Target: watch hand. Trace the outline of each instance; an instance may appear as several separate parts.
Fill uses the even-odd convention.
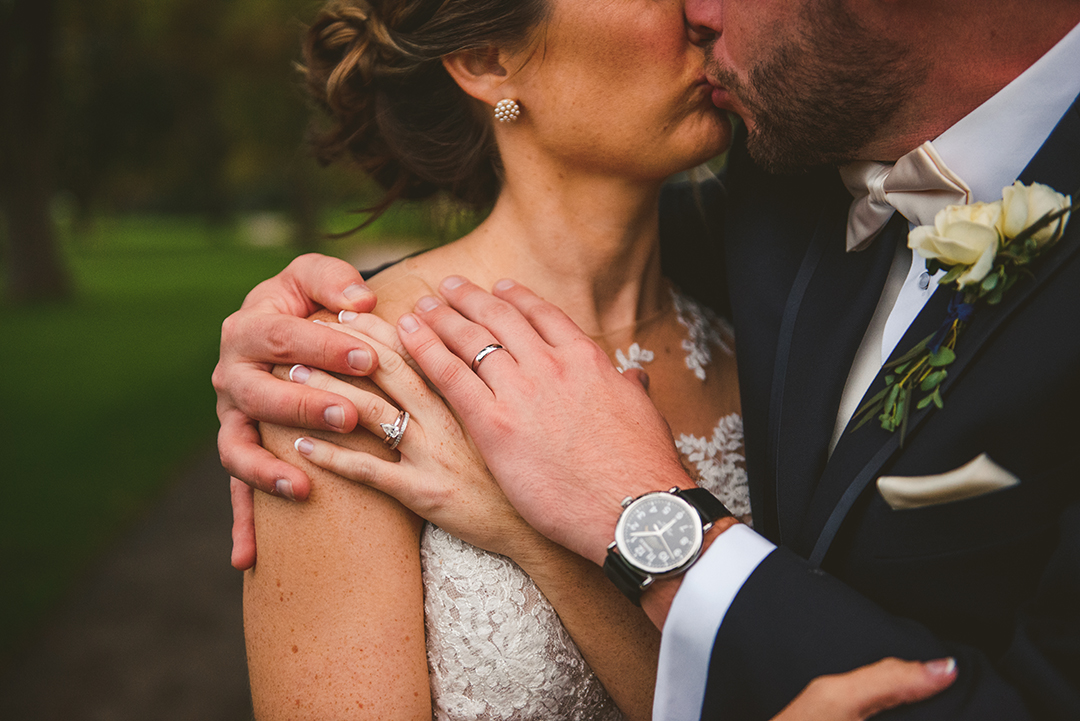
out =
[[[662,529],[658,531],[658,535],[663,535],[676,523],[676,519],[673,519],[665,525]]]

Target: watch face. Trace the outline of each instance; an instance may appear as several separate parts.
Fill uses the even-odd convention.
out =
[[[659,492],[644,495],[628,506],[620,517],[615,533],[616,544],[619,552],[630,564],[650,574],[660,574],[672,572],[691,562],[699,554],[703,536],[700,516],[686,501],[670,493]]]

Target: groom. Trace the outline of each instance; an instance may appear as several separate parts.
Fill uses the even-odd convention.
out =
[[[881,366],[942,326],[950,299],[903,243],[910,224],[928,224],[945,202],[994,201],[1013,180],[1043,183],[1067,194],[1080,189],[1080,4],[1073,0],[956,2],[817,0],[803,3],[689,0],[686,13],[693,32],[708,38],[714,102],[744,117],[746,143],[733,149],[726,197],[715,200],[724,248],[674,249],[695,262],[668,269],[686,289],[728,303],[736,332],[755,530],[724,520],[706,536],[707,550],[687,574],[652,585],[640,602],[664,630],[657,708],[735,719],[769,718],[816,676],[850,669],[885,656],[957,659],[960,674],[953,687],[930,701],[891,712],[898,718],[1080,718],[1080,482],[1072,450],[1080,423],[1080,221],[997,304],[977,306],[956,342],[956,356],[941,387],[944,408],[912,409],[903,440],[874,421],[855,431],[849,421],[860,404],[886,384]],[[625,497],[691,483],[660,449],[667,441],[638,420],[650,410],[629,382],[583,354],[580,334],[528,290],[507,282],[493,296],[455,278],[441,288],[448,305],[402,317],[401,341],[457,410],[508,496],[532,525],[584,556],[602,563]],[[370,370],[362,345],[318,335],[318,353],[299,353],[316,329],[266,313],[304,314],[312,303],[363,310],[372,300],[348,277],[304,278],[323,265],[310,258],[260,290],[228,327],[219,372],[222,454],[233,473],[286,495],[306,496],[303,474],[259,453],[246,415],[282,421],[278,393],[303,394],[299,385],[283,391],[257,374],[259,359],[306,363],[353,374]],[[327,395],[313,395],[287,405],[290,423],[348,429],[356,412]],[[946,199],[909,201],[884,175],[916,161],[931,167]],[[490,355],[475,374],[464,372],[477,351],[495,339],[511,352]],[[268,328],[285,341],[276,354],[264,352],[257,339]],[[313,301],[283,290],[298,286],[312,289]],[[701,274],[706,252],[717,261]],[[353,300],[336,295],[348,284]]]

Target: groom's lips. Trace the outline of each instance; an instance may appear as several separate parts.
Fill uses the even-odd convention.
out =
[[[732,97],[725,87],[710,83],[712,85],[711,100],[716,107],[727,110],[733,110],[735,109],[732,103]]]

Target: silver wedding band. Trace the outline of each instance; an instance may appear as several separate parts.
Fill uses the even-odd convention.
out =
[[[380,426],[385,434],[384,443],[391,450],[396,449],[402,439],[408,424],[410,416],[407,411],[401,411],[395,420],[393,424],[381,423]]]
[[[485,347],[478,352],[472,362],[471,368],[474,373],[477,372],[480,363],[490,354],[501,350],[505,351],[506,350],[502,345],[496,344],[492,344]]]

